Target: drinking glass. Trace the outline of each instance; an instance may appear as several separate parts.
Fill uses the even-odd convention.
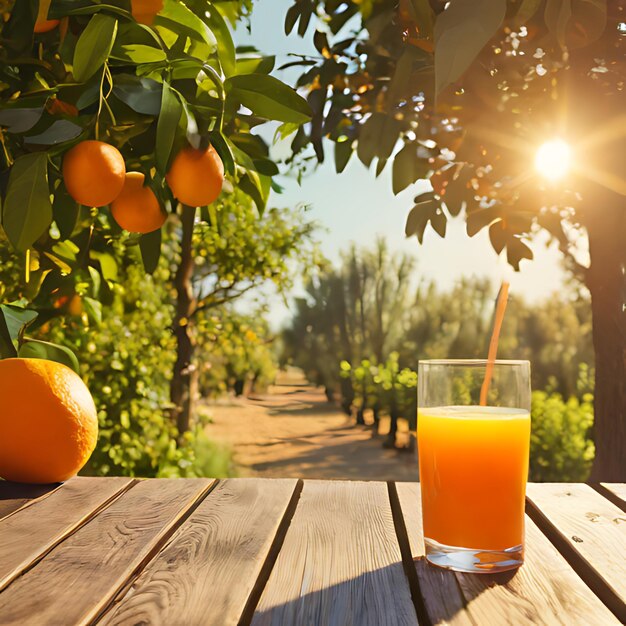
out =
[[[423,523],[426,558],[432,564],[457,571],[492,573],[519,567],[523,563],[525,490],[528,472],[530,432],[530,365],[528,361],[495,360],[489,369],[487,360],[425,360],[418,363],[418,443]]]

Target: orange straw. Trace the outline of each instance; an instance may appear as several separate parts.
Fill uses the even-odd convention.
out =
[[[494,325],[489,346],[487,363],[485,375],[481,389],[480,398],[480,406],[486,406],[487,402],[487,396],[493,372],[494,363],[496,359],[499,337],[508,300],[509,282],[503,281],[497,300],[496,307]]]

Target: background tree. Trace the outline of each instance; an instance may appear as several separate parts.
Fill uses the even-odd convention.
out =
[[[429,179],[433,190],[417,196],[407,221],[406,233],[421,240],[428,225],[444,237],[448,218],[463,214],[470,236],[487,227],[492,247],[518,269],[521,260],[533,258],[526,241],[542,228],[557,240],[571,270],[581,277],[591,293],[596,374],[595,427],[596,456],[593,479],[621,481],[626,477],[626,309],[624,305],[626,213],[622,204],[626,186],[623,164],[624,130],[624,5],[620,2],[569,0],[502,0],[478,2],[467,0],[383,0],[376,2],[299,0],[286,12],[285,29],[305,35],[315,15],[313,41],[321,56],[293,61],[305,68],[297,84],[306,88],[313,113],[311,124],[299,130],[292,144],[295,160],[309,160],[308,145],[318,161],[325,159],[325,138],[332,140],[337,171],[343,171],[353,152],[368,167],[375,161],[377,175],[390,163],[395,194],[420,179]],[[560,185],[538,177],[531,168],[539,144],[557,135],[572,143],[576,168]],[[581,264],[576,250],[582,236],[589,242],[590,265]],[[547,165],[552,172],[559,157],[558,152]]]
[[[251,207],[240,198],[246,193],[262,215],[277,166],[268,156],[267,144],[252,131],[269,120],[287,123],[286,134],[310,117],[308,105],[295,91],[270,75],[274,60],[249,49],[238,55],[228,25],[250,10],[250,2],[209,2],[205,0],[165,0],[158,15],[142,16],[133,11],[133,0],[113,0],[106,4],[91,0],[27,0],[5,4],[0,44],[0,189],[2,197],[2,227],[16,254],[24,256],[24,276],[29,298],[39,309],[39,324],[56,315],[80,296],[81,305],[95,322],[102,318],[102,303],[111,302],[110,281],[116,279],[116,260],[110,249],[118,238],[139,250],[147,273],[156,270],[162,243],[161,231],[127,237],[110,217],[109,209],[80,206],[69,194],[62,166],[66,152],[87,139],[97,139],[119,149],[128,170],[140,172],[176,227],[170,233],[181,241],[176,279],[177,303],[174,325],[179,354],[174,367],[172,397],[180,411],[177,422],[181,432],[189,428],[191,371],[189,323],[197,295],[193,289],[193,227],[200,224],[218,226],[216,208],[180,206],[165,179],[173,160],[183,148],[205,149],[210,143],[218,152],[226,173],[225,197],[236,188],[240,204]],[[0,316],[0,354],[15,357],[18,339],[11,334],[4,311]],[[35,28],[35,24],[49,18],[52,29]],[[55,359],[54,348],[47,355]]]
[[[307,295],[295,301],[296,310],[290,326],[284,331],[285,358],[304,370],[311,381],[326,387],[329,399],[337,386],[342,388],[342,406],[348,413],[352,402],[350,378],[339,378],[338,363],[343,360],[355,363],[364,358],[373,358],[381,363],[402,337],[411,275],[415,261],[407,255],[391,255],[385,241],[380,238],[372,249],[357,250],[354,246],[344,255],[339,269],[329,269],[312,278],[307,286]]]
[[[275,335],[271,331],[265,317],[266,312],[260,307],[250,313],[243,314],[234,309],[233,305],[225,305],[198,314],[197,353],[200,389],[202,397],[216,397],[230,390],[237,395],[247,392],[258,392],[267,388],[274,380],[277,372],[278,358],[275,348]]]
[[[283,347],[281,359],[302,368],[311,382],[326,387],[330,398],[337,389],[341,389],[344,408],[349,412],[353,399],[350,381],[339,376],[339,364],[345,360],[356,368],[363,359],[382,364],[393,350],[398,352],[402,367],[417,368],[417,359],[438,358],[484,358],[490,337],[495,298],[494,287],[487,278],[461,279],[449,290],[443,290],[435,284],[421,281],[410,257],[388,255],[386,244],[381,240],[374,249],[351,247],[343,257],[339,267],[326,266],[308,280],[305,297],[295,299],[293,315],[283,331]],[[580,368],[594,365],[590,300],[573,292],[554,294],[543,301],[530,304],[518,295],[511,296],[501,333],[499,353],[502,358],[520,358],[532,360],[532,387],[539,389],[550,387],[567,397],[578,392]]]
[[[206,316],[261,286],[289,290],[296,269],[306,270],[315,264],[317,255],[312,239],[315,226],[301,215],[294,214],[289,211],[272,208],[260,217],[251,199],[239,190],[208,208],[206,220],[196,225],[194,230],[186,229],[183,218],[183,238],[190,236],[190,241],[182,246],[174,280],[177,293],[177,312],[174,327],[177,338],[177,357],[171,384],[171,399],[179,432],[188,430],[193,413],[193,401],[197,391],[197,363],[194,357],[194,349],[198,338],[195,329],[198,315]]]

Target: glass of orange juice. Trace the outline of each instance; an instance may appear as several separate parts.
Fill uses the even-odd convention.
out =
[[[528,470],[530,433],[530,365],[528,361],[495,360],[488,369],[487,360],[425,360],[418,364],[418,442],[423,524],[426,558],[432,564],[457,571],[492,573],[519,567],[523,562],[525,493]]]

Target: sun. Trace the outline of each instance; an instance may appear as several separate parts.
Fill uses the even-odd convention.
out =
[[[552,181],[556,181],[565,177],[570,168],[571,160],[571,148],[564,140],[557,138],[543,143],[536,152],[534,165],[537,171],[546,178]]]

